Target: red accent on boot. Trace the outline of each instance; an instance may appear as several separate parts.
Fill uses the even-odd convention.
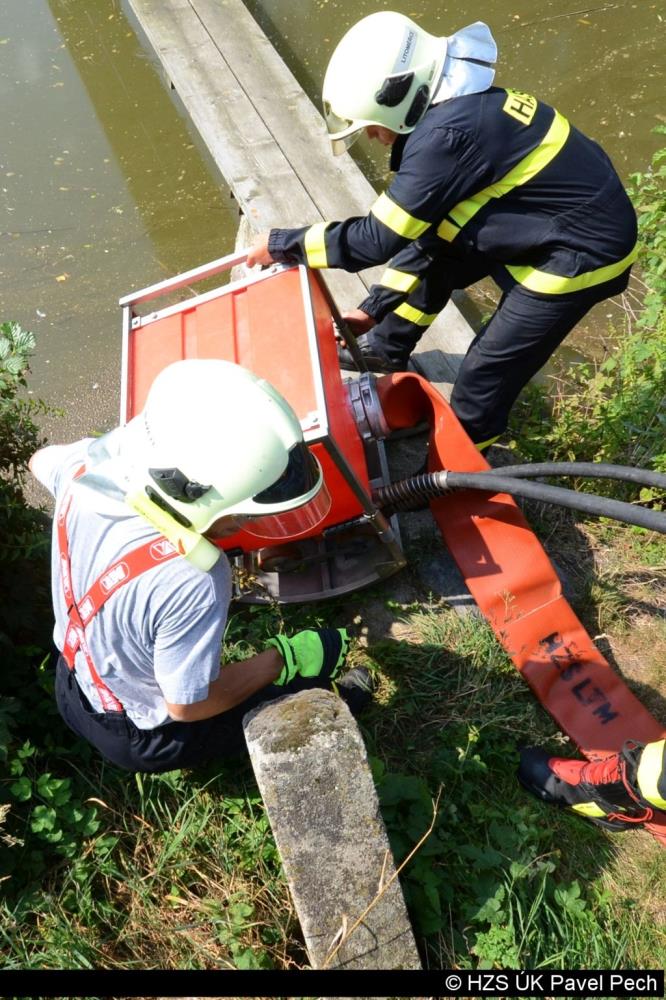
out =
[[[584,781],[592,785],[599,785],[623,780],[623,776],[620,769],[620,755],[617,754],[595,763],[579,760],[573,760],[553,757],[549,759],[548,765],[558,778],[574,787]]]
[[[620,754],[617,754],[598,762],[588,762],[584,763],[581,773],[581,780],[593,785],[599,785],[608,784],[620,781],[626,784],[624,780],[624,771],[623,762]]]
[[[587,764],[582,773],[582,779],[589,784],[596,786],[606,783],[621,781],[627,793],[639,808],[644,809],[643,813],[636,816],[629,816],[624,813],[608,814],[614,818],[619,818],[629,823],[642,823],[651,821],[654,814],[652,808],[645,802],[640,799],[636,789],[632,784],[627,773],[627,763],[623,754],[617,754],[600,762]]]
[[[640,801],[627,779],[625,762],[621,754],[616,754],[598,762],[592,762],[559,758],[550,758],[548,764],[555,775],[561,780],[572,786],[577,786],[583,782],[593,788],[621,782],[629,795],[645,812],[637,816],[632,816],[622,812],[609,812],[606,817],[609,820],[617,820],[628,823],[643,823],[652,819],[653,810]],[[601,788],[600,792],[603,797],[605,789]]]
[[[627,823],[642,824],[653,819],[653,809],[639,798],[628,777],[626,761],[621,753],[600,762],[587,764],[582,773],[582,780],[591,785],[596,786],[606,783],[621,781],[629,797],[635,802],[636,806],[643,809],[643,813],[634,816],[621,812],[608,814],[608,819],[617,819]]]

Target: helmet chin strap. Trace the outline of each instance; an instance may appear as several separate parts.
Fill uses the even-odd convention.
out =
[[[210,571],[220,557],[220,549],[200,534],[178,523],[173,517],[147,496],[143,489],[137,489],[126,493],[125,503],[136,513],[145,519],[169,541],[178,551],[185,558],[197,568],[205,572]]]
[[[143,482],[133,482],[125,462],[118,455],[129,425],[125,425],[92,442],[89,447],[85,473],[75,482],[83,491],[80,495],[85,500],[87,490],[92,491],[89,495],[93,508],[98,509],[101,503],[111,504],[111,512],[124,503],[133,511],[147,521],[174,546],[179,553],[197,568],[205,572],[210,571],[220,557],[220,549],[200,534],[178,523],[175,518],[147,496]]]

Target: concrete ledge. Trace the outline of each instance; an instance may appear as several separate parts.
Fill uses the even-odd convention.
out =
[[[396,872],[361,736],[347,705],[332,692],[315,689],[277,700],[248,713],[244,721],[245,735],[256,778],[265,804],[304,935],[312,968],[393,969],[421,969],[421,965],[397,877],[381,896],[380,892]],[[344,934],[376,899],[376,903],[335,954],[331,954]]]

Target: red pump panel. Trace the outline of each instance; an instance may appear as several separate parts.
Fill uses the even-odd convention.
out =
[[[364,508],[335,457],[338,452],[360,488],[367,493],[369,485],[363,445],[348,403],[338,366],[331,312],[317,275],[300,267],[278,270],[265,277],[231,285],[135,320],[129,335],[126,360],[127,403],[125,417],[128,421],[142,409],[150,385],[159,371],[172,362],[188,358],[218,358],[238,363],[271,382],[288,400],[302,423],[305,438],[321,465],[332,502],[330,513],[312,535],[320,534],[323,528],[357,518]],[[222,543],[225,549],[255,550],[262,544],[253,536],[240,532]]]

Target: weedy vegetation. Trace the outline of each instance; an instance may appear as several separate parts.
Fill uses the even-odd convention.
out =
[[[28,455],[39,445],[38,410],[20,397],[33,339],[13,324],[0,326],[0,566],[4,599],[0,604],[0,759],[0,965],[9,968],[302,968],[308,962],[265,811],[247,761],[161,775],[128,776],[105,764],[62,725],[54,707],[52,670],[49,664],[48,520],[22,500]],[[530,693],[482,620],[473,615],[463,618],[424,591],[417,575],[406,570],[397,601],[390,582],[349,598],[301,608],[236,606],[227,629],[227,656],[248,656],[274,631],[361,620],[367,639],[353,648],[352,660],[367,664],[378,677],[378,695],[360,721],[396,861],[402,863],[432,824],[432,831],[400,876],[425,964],[437,968],[652,968],[666,965],[664,887],[665,854],[645,831],[614,836],[529,798],[514,780],[520,744],[539,743],[565,755],[576,753]],[[664,152],[650,171],[633,179],[642,232],[640,299],[628,299],[626,328],[612,335],[606,359],[569,370],[552,396],[539,392],[517,412],[512,447],[527,459],[600,459],[665,469],[666,311]],[[645,531],[576,518],[528,504],[528,515],[566,578],[571,602],[602,650],[649,708],[665,722],[663,650],[666,646],[666,543]],[[411,541],[412,561],[432,539]],[[664,497],[643,495],[644,502],[663,505]]]

